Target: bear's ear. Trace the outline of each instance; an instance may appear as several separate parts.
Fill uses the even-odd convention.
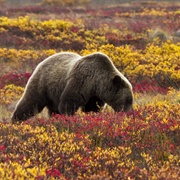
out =
[[[116,87],[120,88],[125,86],[125,82],[124,81],[120,76],[116,75],[113,77],[113,83]]]

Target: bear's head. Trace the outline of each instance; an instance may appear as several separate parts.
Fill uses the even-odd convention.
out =
[[[114,75],[114,76],[111,80],[111,82],[109,88],[109,92],[107,96],[106,102],[117,112],[124,111],[126,112],[133,109],[133,103],[134,99],[132,90],[132,86],[128,80],[121,74],[119,75]]]

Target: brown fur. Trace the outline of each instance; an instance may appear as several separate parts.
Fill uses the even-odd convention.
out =
[[[94,53],[83,57],[73,53],[66,52],[64,53],[60,53],[50,56],[39,64],[32,75],[27,84],[23,95],[16,107],[12,117],[13,122],[26,120],[37,113],[41,112],[44,107],[48,108],[50,114],[55,113],[73,115],[80,106],[86,112],[93,111],[97,112],[105,103],[109,104],[115,111],[128,110],[132,107],[133,99],[132,87],[130,83],[115,67],[110,59],[105,54],[99,53]]]

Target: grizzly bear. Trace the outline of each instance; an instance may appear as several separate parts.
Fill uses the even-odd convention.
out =
[[[17,104],[12,117],[12,122],[23,121],[42,111],[44,107],[47,107],[50,115],[53,113],[61,114],[72,115],[81,107],[84,112],[98,112],[102,107],[106,103],[112,107],[116,112],[123,111],[127,111],[132,108],[133,102],[133,97],[132,86],[128,80],[119,72],[112,62],[109,57],[102,53],[98,52],[85,56],[81,56],[77,54],[68,52],[60,52],[49,57],[40,63],[39,64],[28,81],[23,95]]]

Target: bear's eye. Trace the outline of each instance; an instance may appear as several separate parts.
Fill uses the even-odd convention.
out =
[[[128,97],[127,99],[126,97],[126,102],[124,103],[128,104],[132,104],[133,102],[133,98],[132,97]]]

